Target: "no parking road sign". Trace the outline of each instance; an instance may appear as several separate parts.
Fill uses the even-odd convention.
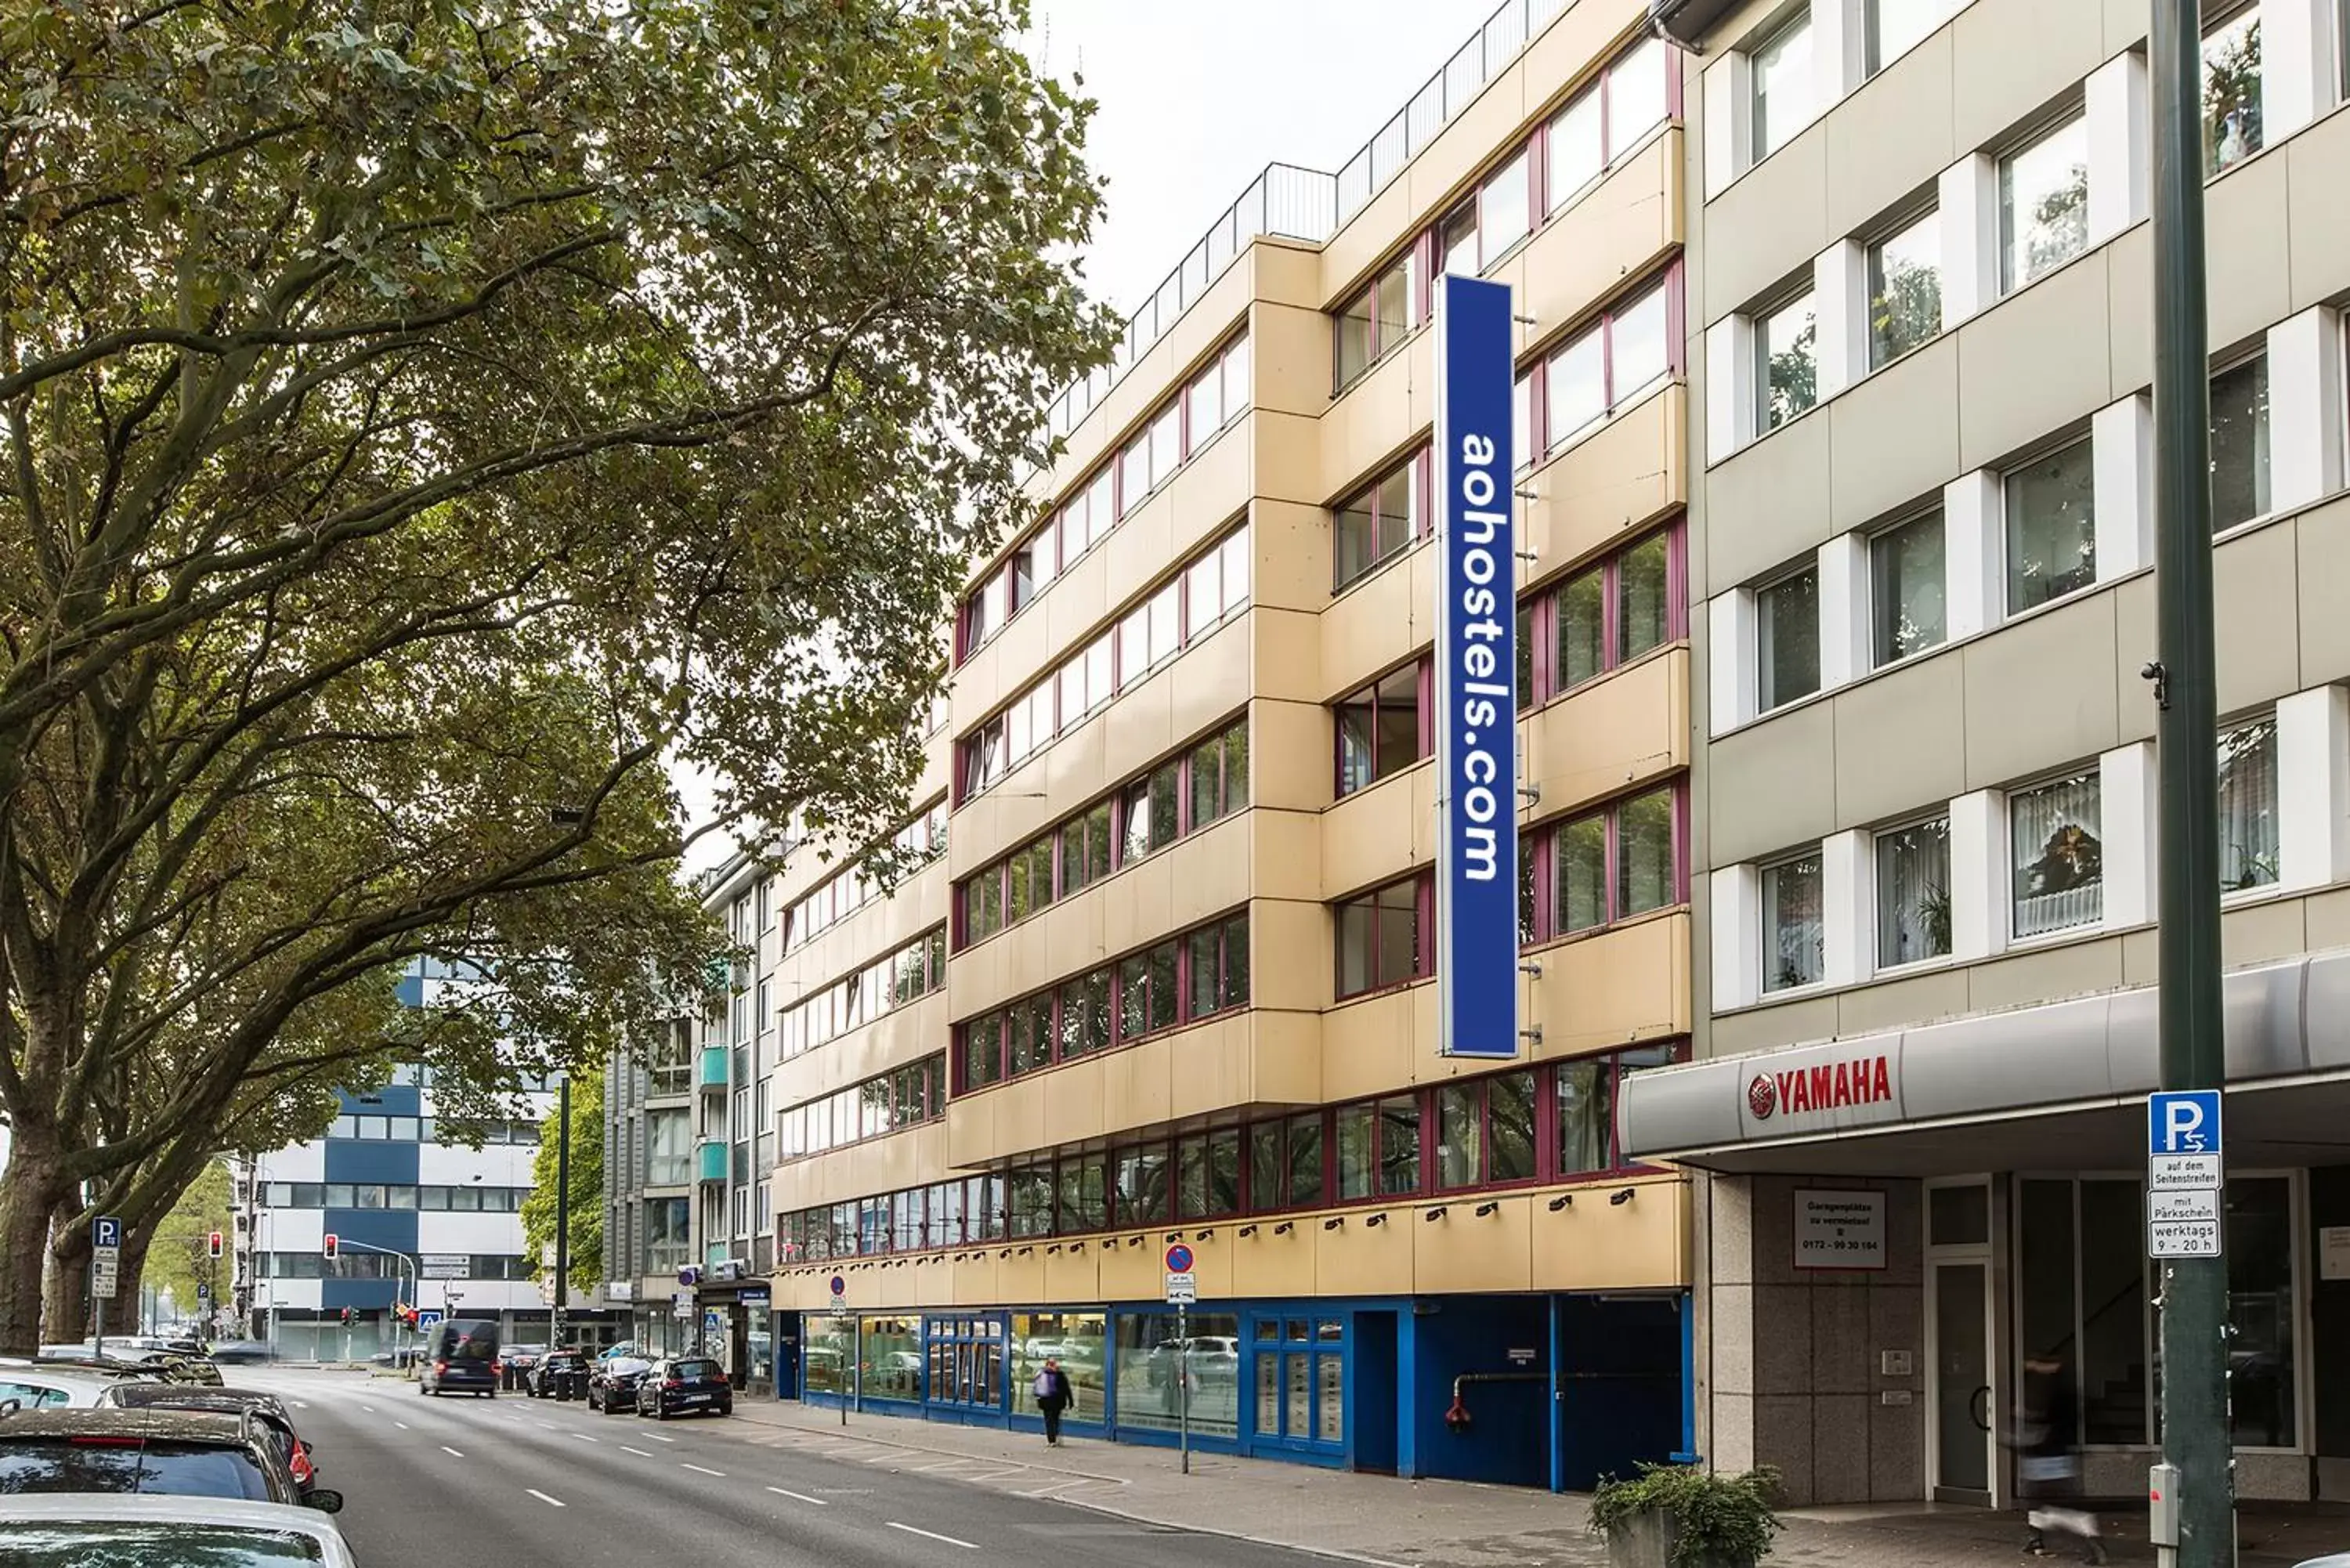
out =
[[[1171,1304],[1187,1305],[1196,1301],[1196,1276],[1193,1272],[1194,1254],[1189,1246],[1178,1243],[1168,1246],[1165,1255],[1165,1299]]]

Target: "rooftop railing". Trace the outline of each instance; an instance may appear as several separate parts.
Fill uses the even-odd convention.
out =
[[[1323,244],[1390,182],[1571,0],[1506,0],[1426,84],[1336,175],[1273,161],[1220,216],[1128,322],[1111,361],[1066,389],[1047,410],[1052,436],[1066,437],[1218,279],[1252,240],[1262,235]]]

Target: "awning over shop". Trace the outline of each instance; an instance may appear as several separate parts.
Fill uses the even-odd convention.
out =
[[[1628,1076],[1618,1090],[1619,1135],[1627,1156],[1728,1172],[1770,1171],[1900,1176],[2033,1168],[2122,1168],[2145,1159],[2143,1096],[2158,1085],[2156,991],[2143,988],[1892,1032],[1651,1070]],[[2224,981],[2225,1053],[2231,1091],[2227,1131],[2232,1167],[2350,1162],[2350,953],[2330,953],[2231,973]]]

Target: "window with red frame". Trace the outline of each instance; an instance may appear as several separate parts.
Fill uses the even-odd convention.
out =
[[[777,1114],[776,1124],[778,1159],[787,1160],[818,1154],[942,1116],[945,1105],[945,1059],[942,1053]]]
[[[1553,698],[1687,636],[1686,538],[1683,525],[1678,522],[1647,535],[1586,567],[1520,607],[1518,674],[1521,708]]]
[[[1615,1137],[1613,1109],[1623,1080],[1633,1073],[1687,1059],[1686,1042],[1670,1042],[1529,1067],[1190,1134],[1045,1153],[1017,1170],[894,1192],[780,1216],[779,1231],[803,1261],[911,1247],[952,1247],[1019,1236],[1071,1235],[1243,1213],[1259,1215],[1603,1177],[1631,1168]]]
[[[1111,628],[1025,688],[1006,706],[958,740],[957,803],[984,792],[1047,744],[1105,706],[1116,691],[1128,690],[1160,665],[1212,631],[1249,604],[1253,572],[1250,527],[1244,520],[1183,563],[1174,575]]]
[[[1340,1000],[1425,977],[1433,972],[1432,943],[1426,937],[1432,929],[1430,903],[1433,887],[1426,877],[1415,875],[1334,905],[1336,960],[1336,993]]]
[[[1541,133],[1544,168],[1544,214],[1554,215],[1671,117],[1679,87],[1669,47],[1659,38],[1648,37],[1608,64],[1602,75],[1554,115]]]
[[[1243,332],[1164,404],[1118,452],[1118,515],[1125,517],[1166,483],[1222,429],[1251,406],[1252,356],[1249,339]]]
[[[1109,875],[1114,867],[1137,861],[1246,805],[1248,798],[1247,722],[1244,718],[1159,765],[957,885],[955,896],[959,946],[969,947]]]
[[[1552,455],[1669,379],[1678,370],[1678,351],[1671,339],[1683,274],[1678,260],[1656,278],[1537,358],[1520,373],[1514,385],[1513,414],[1522,471]]]
[[[1415,453],[1333,509],[1334,589],[1344,589],[1384,562],[1410,546],[1421,535],[1428,508],[1425,489],[1430,481],[1426,452]]]
[[[1687,902],[1687,794],[1685,783],[1678,780],[1647,789],[1529,836],[1521,861],[1521,935],[1527,942],[1570,935]]]
[[[1416,244],[1390,261],[1368,285],[1339,307],[1334,321],[1335,389],[1342,392],[1399,347],[1426,317],[1425,292],[1419,287],[1419,245]]]
[[[1336,794],[1341,798],[1392,774],[1427,756],[1430,744],[1428,694],[1430,674],[1430,665],[1422,659],[1398,669],[1347,695],[1334,704]]]
[[[1191,930],[969,1020],[958,1028],[960,1089],[968,1092],[1249,1005],[1249,917],[1243,912]]]

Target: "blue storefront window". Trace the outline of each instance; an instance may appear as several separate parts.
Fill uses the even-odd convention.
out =
[[[927,1320],[927,1398],[931,1405],[956,1411],[993,1415],[1002,1413],[1004,1397],[1004,1324],[1001,1315],[933,1317]]]

